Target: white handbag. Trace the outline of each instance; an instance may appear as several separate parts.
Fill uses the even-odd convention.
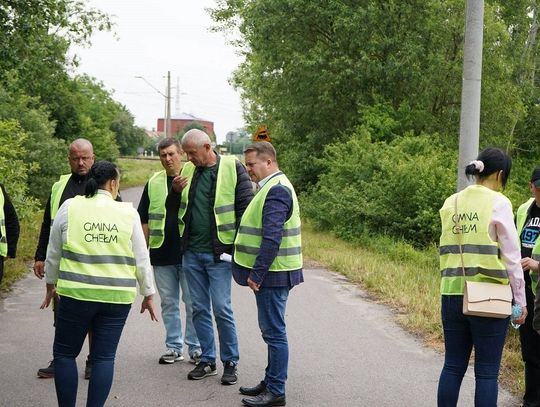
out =
[[[512,301],[513,297],[510,285],[486,282],[468,281],[466,279],[461,241],[461,234],[459,234],[459,247],[463,276],[465,280],[464,286],[463,307],[463,315],[497,318],[501,319],[506,318],[512,314]],[[456,195],[455,208],[455,212],[457,216],[457,199],[458,195]],[[458,215],[455,219],[459,219]]]

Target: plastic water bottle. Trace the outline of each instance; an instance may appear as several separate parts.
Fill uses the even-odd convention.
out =
[[[520,328],[520,324],[517,324],[513,321],[516,319],[520,317],[522,312],[522,308],[519,304],[515,304],[512,306],[511,325],[512,327],[516,329]]]

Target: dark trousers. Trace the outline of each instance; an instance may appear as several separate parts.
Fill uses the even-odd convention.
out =
[[[520,327],[519,331],[521,344],[522,358],[525,364],[525,393],[523,397],[523,407],[540,407],[540,336],[533,328],[532,324],[534,316],[534,295],[530,285],[526,285],[526,291],[527,306],[528,314],[525,323]]]
[[[442,299],[441,314],[444,332],[445,352],[444,366],[440,375],[437,398],[438,406],[453,407],[457,405],[460,387],[464,375],[467,369],[471,352],[474,346],[475,354],[474,368],[475,376],[475,407],[496,407],[498,394],[498,376],[503,348],[509,322],[509,318],[503,319],[469,316],[465,316],[462,311],[463,301],[463,295],[452,296],[443,294]]]
[[[75,406],[76,402],[78,382],[78,373],[75,359],[79,354],[91,324],[93,329],[93,339],[91,347],[92,374],[89,382],[87,402],[87,406],[100,407],[104,405],[109,393],[112,384],[116,351],[122,331],[130,309],[131,304],[112,304],[77,300],[63,296],[59,302],[53,350],[55,367],[55,385],[59,407],[70,407]]]
[[[1,283],[3,278],[4,270],[4,257],[2,256],[0,256],[0,285]]]

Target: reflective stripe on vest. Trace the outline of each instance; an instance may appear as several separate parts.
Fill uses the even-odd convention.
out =
[[[461,236],[461,243],[465,273],[467,280],[490,282],[505,284],[509,283],[507,271],[500,258],[498,243],[492,240],[489,234],[489,226],[491,221],[494,199],[499,193],[479,185],[472,185],[462,191],[447,198],[440,212],[442,227],[439,250],[440,260],[441,282],[440,289],[442,295],[462,295],[464,282],[462,263],[459,247]],[[458,211],[456,216],[455,209],[456,195],[458,199]]]
[[[217,231],[217,236],[220,242],[224,244],[233,244],[236,231],[235,192],[237,181],[236,163],[237,159],[233,156],[220,156],[219,165],[217,171],[214,206],[213,209]],[[189,203],[189,193],[196,166],[189,162],[183,165],[181,175],[188,178],[188,184],[183,190],[181,196],[181,201],[178,216],[179,231],[181,238],[184,234],[185,224],[184,219]]]
[[[301,246],[301,225],[299,207],[297,198],[294,188],[288,179],[284,174],[278,174],[268,180],[255,196],[246,209],[242,217],[234,245],[234,261],[241,266],[248,268],[253,268],[257,256],[259,252],[262,241],[262,226],[263,210],[267,195],[270,189],[274,186],[280,184],[288,188],[291,193],[293,201],[293,210],[290,218],[285,222],[281,241],[277,255],[270,267],[269,270],[276,272],[289,271],[301,269],[303,264]]]
[[[53,184],[51,191],[50,204],[50,209],[51,225],[58,211],[60,205],[60,201],[65,188],[72,174],[64,174],[66,175],[61,175],[59,181]]]
[[[516,214],[516,221],[518,237],[521,239],[521,235],[531,206],[535,201],[534,197],[530,199],[519,207]],[[531,288],[534,296],[536,295],[536,291],[538,283],[538,279],[539,275],[538,271],[535,272],[529,269],[529,275],[531,279]],[[540,238],[537,238],[531,253],[531,257],[533,260],[540,261]]]
[[[71,200],[68,209],[68,220],[67,237],[62,249],[62,253],[57,290],[59,294],[81,300],[99,302],[130,304],[134,301],[136,294],[136,263],[131,247],[131,240],[134,218],[134,214],[131,203],[116,202],[108,195],[98,194],[91,198],[77,196]]]
[[[0,257],[6,257],[8,249],[7,242],[7,237],[6,232],[5,221],[4,204],[5,200],[2,189],[0,188]]]
[[[166,212],[166,208],[165,204],[168,193],[167,176],[166,171],[164,170],[154,174],[150,179],[148,183],[148,194],[149,200],[148,217],[149,239],[149,248],[160,248],[164,241],[164,236]]]

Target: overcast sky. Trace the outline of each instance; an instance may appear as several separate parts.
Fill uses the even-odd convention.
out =
[[[171,115],[176,113],[177,77],[180,82],[180,111],[214,122],[217,141],[223,141],[226,132],[244,126],[239,96],[228,83],[233,70],[239,65],[240,59],[221,33],[208,32],[213,23],[205,9],[214,6],[214,0],[192,0],[188,1],[170,0],[89,0],[89,4],[112,16],[116,24],[116,37],[111,33],[98,33],[93,36],[91,47],[73,50],[80,58],[79,73],[86,73],[102,81],[107,89],[114,90],[113,97],[126,106],[135,117],[136,124],[148,129],[157,128],[157,118],[165,115],[165,98],[136,76],[142,76],[165,95],[167,71],[171,71],[172,100]]]

